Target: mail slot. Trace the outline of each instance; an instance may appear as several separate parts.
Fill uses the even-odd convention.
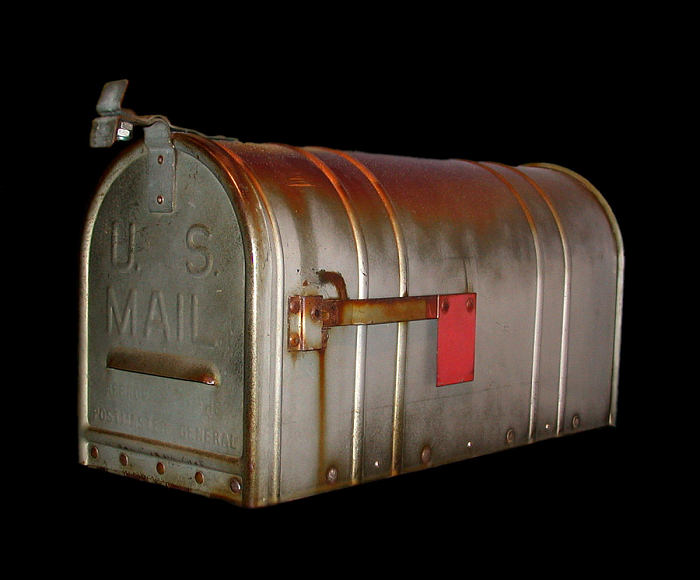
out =
[[[81,263],[79,461],[87,466],[222,499],[250,508],[268,505],[495,452],[577,432],[615,424],[624,260],[621,234],[608,204],[590,182],[565,168],[546,164],[515,166],[458,159],[427,159],[275,144],[248,143],[177,128],[162,116],[140,116],[122,107],[127,81],[108,82],[99,98],[90,145],[103,148],[129,139],[99,184],[86,222]]]

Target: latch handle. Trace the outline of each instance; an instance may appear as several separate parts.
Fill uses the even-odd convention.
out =
[[[474,379],[474,366],[476,315],[476,293],[369,299],[327,299],[320,296],[291,296],[288,301],[288,351],[307,351],[324,349],[328,338],[328,329],[337,326],[391,323],[433,319],[438,319],[437,356],[437,386],[470,381]]]
[[[143,116],[135,114],[132,110],[123,108],[122,104],[128,84],[127,78],[115,81],[111,81],[105,84],[98,99],[96,110],[99,116],[93,120],[90,138],[90,146],[94,148],[110,147],[117,141],[129,141],[133,136],[134,126],[142,126],[147,127],[159,122],[163,123],[168,129],[172,128],[168,119],[161,115],[151,115]]]
[[[96,110],[100,116],[93,120],[89,146],[96,148],[110,147],[117,141],[129,141],[133,136],[134,126],[142,126],[144,130],[144,141],[148,151],[147,168],[146,195],[149,211],[155,213],[169,213],[173,211],[175,191],[175,172],[176,154],[171,138],[171,125],[168,119],[160,115],[139,116],[131,110],[123,108],[122,104],[128,84],[127,79],[108,82],[104,85],[96,106]]]

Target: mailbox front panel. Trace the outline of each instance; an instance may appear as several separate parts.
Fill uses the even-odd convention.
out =
[[[85,328],[86,386],[84,396],[85,458],[92,465],[209,494],[231,496],[231,477],[239,472],[238,464],[244,448],[244,373],[245,267],[241,233],[229,197],[212,173],[200,162],[180,151],[177,156],[172,211],[154,211],[149,207],[148,152],[138,147],[120,161],[104,183],[94,206],[84,267],[87,291]]]

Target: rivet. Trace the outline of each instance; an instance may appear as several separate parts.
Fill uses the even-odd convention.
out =
[[[234,494],[236,494],[240,493],[241,489],[241,485],[240,481],[236,478],[232,478],[230,481],[229,486],[231,490]]]
[[[579,428],[581,423],[580,417],[578,415],[574,415],[572,418],[572,427],[575,429]]]
[[[420,459],[423,464],[426,465],[431,461],[432,453],[431,446],[427,445],[422,448],[420,455]]]
[[[156,466],[156,471],[160,474],[162,475],[165,471],[165,470],[164,466],[162,462],[158,462]]]
[[[466,445],[468,447],[466,448],[471,448],[472,446],[472,442],[470,441],[468,441]]]
[[[157,159],[158,164],[163,164],[164,159],[162,155],[159,155]]]
[[[90,450],[90,454],[92,458],[98,458],[99,454],[99,451],[97,447],[93,445]]]
[[[548,422],[544,427],[545,431],[549,431],[551,430],[551,426]]]
[[[204,480],[204,477],[201,471],[196,472],[194,479],[198,484],[202,484]]]
[[[296,298],[290,300],[289,305],[289,312],[293,314],[295,314],[299,312],[300,307],[299,300]]]
[[[474,302],[473,298],[469,297],[466,300],[466,310],[469,312],[473,311],[474,307]]]
[[[336,482],[338,478],[338,471],[336,467],[334,466],[330,466],[332,467],[329,467],[326,473],[326,480],[331,484]]]
[[[128,458],[126,454],[125,453],[121,453],[119,457],[119,462],[120,460],[121,465],[126,466],[128,465]]]
[[[511,428],[507,430],[505,438],[506,442],[506,443],[510,444],[514,442],[515,438],[515,431]]]
[[[320,309],[316,308],[311,311],[311,316],[312,320],[317,321],[321,319],[321,313]]]
[[[164,200],[163,196],[162,195],[158,195],[156,199],[156,200],[158,204],[162,204]]]
[[[299,335],[296,333],[292,333],[289,338],[289,345],[293,347],[297,347],[299,345],[300,341]]]

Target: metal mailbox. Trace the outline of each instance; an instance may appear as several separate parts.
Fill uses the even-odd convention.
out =
[[[106,84],[98,104],[90,145],[103,148],[143,130],[143,137],[120,154],[101,182],[87,218],[82,259],[80,340],[80,462],[87,465],[255,508],[615,423],[624,253],[620,232],[610,208],[590,182],[564,168],[543,164],[514,167],[453,159],[433,160],[211,138],[173,126],[163,117],[140,117],[121,106],[127,81]]]

